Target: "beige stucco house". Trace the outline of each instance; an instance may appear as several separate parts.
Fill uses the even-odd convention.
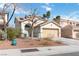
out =
[[[63,37],[70,38],[74,38],[78,39],[79,37],[79,22],[78,21],[66,20],[64,20],[64,19],[60,21],[61,31],[61,36]]]
[[[35,16],[34,20],[35,19],[37,19],[37,21],[34,25],[34,29],[33,34],[34,32],[34,37],[44,38],[47,37],[61,37],[61,27],[55,22],[54,21],[50,22],[46,19],[39,16]],[[28,18],[32,16],[28,16],[23,18],[22,16],[22,18],[18,17],[15,18],[15,27],[20,29],[21,31],[21,37],[30,37],[31,35],[30,31],[27,29],[31,26],[31,22],[27,19],[30,19]]]

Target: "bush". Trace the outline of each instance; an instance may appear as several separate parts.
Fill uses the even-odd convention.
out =
[[[21,32],[20,29],[16,28],[15,30],[16,34],[16,37],[20,37]]]
[[[43,39],[48,41],[52,41],[52,39],[50,38],[43,38]]]
[[[20,30],[16,28],[7,28],[7,36],[9,40],[11,40],[17,37],[19,37],[20,33]]]
[[[15,38],[16,36],[16,32],[14,28],[7,28],[7,36],[9,40],[11,40]]]

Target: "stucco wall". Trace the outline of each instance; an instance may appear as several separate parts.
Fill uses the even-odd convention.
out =
[[[71,37],[79,39],[79,30],[73,30],[72,34],[73,32],[73,36]]]
[[[72,28],[71,28],[68,26],[67,26],[61,29],[61,36],[64,37],[68,38],[72,38]]]
[[[44,37],[43,34],[43,28],[50,28],[55,29],[59,29],[59,37],[61,37],[61,28],[53,23],[49,23],[43,26],[41,26],[41,31],[40,32],[42,33],[39,35],[43,38]]]
[[[7,22],[8,18],[8,14],[6,13],[4,17],[5,17],[5,22]],[[2,23],[3,25],[4,21],[1,17],[0,22],[1,25]],[[0,14],[0,16],[1,16],[1,15]]]

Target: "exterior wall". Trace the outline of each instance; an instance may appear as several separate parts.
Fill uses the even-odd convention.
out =
[[[55,29],[58,29],[59,31],[59,37],[61,37],[61,28],[53,23],[48,23],[50,24],[47,24],[43,26],[41,26],[41,32],[40,30],[42,39],[44,37],[43,32],[43,28]],[[51,34],[51,33],[50,32],[50,34]]]
[[[79,24],[79,22],[70,20],[61,20],[60,23],[60,25],[62,28],[68,25],[76,26],[76,24]]]
[[[71,37],[79,39],[79,30],[73,30],[73,36]]]
[[[8,13],[5,13],[5,17],[4,15],[5,19],[6,24],[7,23],[8,17]],[[4,21],[1,16],[0,14],[1,19],[0,17],[0,24],[3,24],[4,22]]]
[[[66,26],[67,25],[68,25],[67,21],[62,21],[61,20],[60,25],[62,28]]]
[[[61,29],[61,36],[67,38],[72,38],[72,33],[73,31],[71,30],[73,29],[68,26],[67,26]]]
[[[70,20],[63,20],[63,22],[62,20],[60,24],[62,28],[61,33],[62,37],[75,38],[77,38],[76,35],[79,31],[79,24],[78,26],[79,22]],[[67,26],[70,25],[72,26],[72,28]],[[76,30],[78,31],[75,31]]]
[[[6,12],[5,17],[5,22],[7,22],[8,18],[8,14]]]
[[[26,20],[25,22],[21,22],[21,29],[22,37],[29,37],[29,34],[27,30],[25,30],[25,26],[28,22]]]

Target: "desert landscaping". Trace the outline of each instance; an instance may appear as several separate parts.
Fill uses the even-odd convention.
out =
[[[16,46],[11,45],[11,41],[7,40],[3,41],[0,41],[0,49],[8,49],[15,48],[13,49],[18,48],[28,48],[35,47],[39,47],[52,46],[59,46],[66,45],[58,41],[51,40],[47,38],[39,40],[30,40],[32,39],[29,40],[17,38],[17,40],[16,38],[17,42]]]

